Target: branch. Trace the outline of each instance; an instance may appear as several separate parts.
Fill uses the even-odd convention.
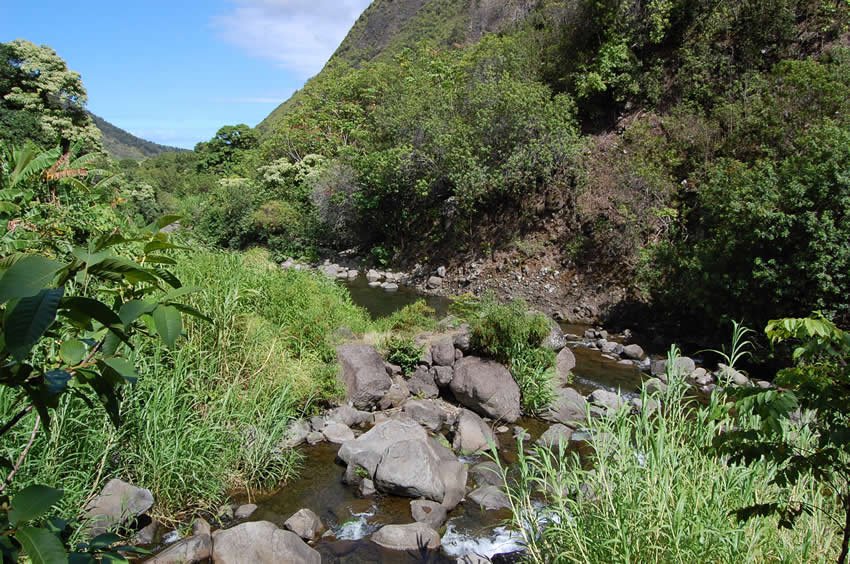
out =
[[[32,432],[29,440],[25,448],[20,455],[13,468],[1,486],[0,484],[0,492],[1,494],[11,482],[23,463],[25,458],[33,445],[37,434],[40,422],[40,416],[36,414],[36,416]]]

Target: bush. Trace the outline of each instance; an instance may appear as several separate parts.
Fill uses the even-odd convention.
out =
[[[385,357],[388,362],[400,366],[405,375],[411,374],[416,368],[422,356],[423,350],[422,346],[417,345],[413,338],[407,337],[392,336],[384,342],[383,347],[386,351]]]

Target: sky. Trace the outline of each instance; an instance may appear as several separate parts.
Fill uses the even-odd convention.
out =
[[[212,137],[221,126],[240,123],[257,124],[312,76],[317,74],[371,0],[82,0],[75,2],[52,0],[27,1],[0,0],[0,43],[20,38],[51,47],[67,62],[70,69],[80,73],[89,98],[88,109],[117,126],[143,138],[166,145],[189,148]]]

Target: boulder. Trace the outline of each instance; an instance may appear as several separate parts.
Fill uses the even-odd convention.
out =
[[[445,266],[441,266],[436,269],[435,274],[441,278],[445,278],[447,274],[447,269]]]
[[[349,427],[362,426],[368,423],[371,419],[371,415],[369,412],[361,411],[347,405],[343,405],[332,410],[326,415],[326,421],[340,423]]]
[[[570,380],[572,371],[576,368],[576,359],[574,353],[568,348],[563,348],[558,354],[556,358],[556,380],[562,385],[566,385]]]
[[[550,449],[558,448],[563,450],[566,449],[574,431],[573,429],[557,422],[546,430],[537,441],[537,444]]]
[[[414,439],[395,442],[385,450],[376,470],[374,477],[376,488],[380,491],[397,495],[416,498],[423,497],[442,502],[445,491],[440,458],[434,454],[430,439],[423,441]]]
[[[148,489],[139,488],[119,479],[112,479],[104,487],[100,494],[88,503],[84,510],[84,519],[86,523],[86,532],[89,537],[95,537],[118,525],[123,524],[145,513],[153,506],[154,500],[152,493]]]
[[[179,541],[169,546],[164,550],[146,561],[152,564],[181,564],[201,562],[206,562],[212,555],[213,546],[210,534],[206,534],[194,535]]]
[[[392,384],[390,388],[379,403],[379,409],[384,410],[399,407],[410,397],[410,391],[408,387],[406,379],[402,376],[398,375],[393,377]]]
[[[473,454],[478,452],[490,450],[492,444],[498,447],[498,441],[495,435],[489,426],[476,414],[468,410],[464,409],[459,416],[453,442],[453,448],[463,454]]]
[[[622,356],[634,360],[640,360],[644,358],[645,354],[643,348],[636,344],[631,344],[623,347]]]
[[[391,550],[402,551],[418,551],[422,549],[435,550],[440,547],[440,538],[438,533],[426,524],[418,522],[404,525],[386,525],[372,535],[371,540],[378,545]]]
[[[213,533],[213,552],[212,559],[215,564],[239,564],[247,562],[254,564],[321,564],[321,556],[294,533],[279,528],[272,523],[265,521],[244,523],[228,529],[219,530]]]
[[[285,521],[284,526],[286,529],[294,533],[304,540],[311,541],[317,538],[324,532],[325,528],[319,517],[311,510],[307,508],[302,508]]]
[[[617,393],[602,389],[597,389],[592,392],[588,398],[591,403],[602,408],[607,415],[613,415],[626,404],[626,400]]]
[[[454,418],[454,414],[451,413],[451,409],[447,404],[434,400],[409,400],[404,405],[403,412],[412,419],[430,431],[434,432],[438,432]]]
[[[331,421],[323,429],[322,433],[327,441],[334,444],[341,444],[347,441],[352,440],[355,438],[353,431],[346,424]]]
[[[408,417],[399,417],[377,424],[371,429],[354,440],[343,443],[337,455],[345,463],[358,465],[366,470],[369,476],[373,476],[384,453],[390,445],[397,441],[413,439],[423,441],[427,440],[428,435],[424,428]]]
[[[377,491],[374,483],[371,479],[365,478],[359,483],[359,492],[362,498],[369,497],[374,495]]]
[[[337,265],[327,264],[328,265],[323,265],[318,268],[319,272],[326,276],[330,278],[337,278],[338,269]]]
[[[435,530],[439,530],[445,522],[447,517],[447,510],[439,504],[429,500],[414,500],[410,502],[412,518],[417,522],[423,523]]]
[[[280,448],[289,449],[296,447],[305,442],[306,439],[311,430],[309,422],[302,419],[298,419],[291,422],[284,433],[284,437],[280,444]]]
[[[520,390],[507,368],[493,361],[468,356],[459,360],[454,366],[454,376],[449,386],[457,400],[466,407],[491,418],[508,422],[515,422],[520,416]]]
[[[373,269],[369,269],[366,274],[366,278],[368,282],[378,282],[384,278],[383,274]]]
[[[454,346],[459,350],[465,353],[469,352],[471,345],[471,331],[468,324],[463,324],[458,327],[458,331],[453,335]]]
[[[199,517],[194,519],[192,523],[192,534],[195,535],[211,535],[211,525],[203,518]]]
[[[666,384],[658,378],[651,378],[644,382],[643,386],[649,394],[660,393],[666,392],[667,388],[667,384]]]
[[[557,353],[566,347],[566,338],[558,323],[553,320],[550,320],[550,332],[543,340],[540,346],[551,350]]]
[[[453,337],[445,337],[440,339],[431,346],[431,352],[434,365],[447,367],[453,365],[455,361],[455,351]]]
[[[435,398],[439,396],[439,390],[434,380],[434,376],[429,369],[423,366],[419,366],[407,381],[407,385],[412,395],[424,398]]]
[[[442,287],[443,282],[443,278],[438,276],[430,276],[427,281],[427,289],[437,289]]]
[[[234,512],[234,517],[239,520],[246,519],[252,515],[256,511],[258,507],[256,504],[249,504],[240,505]]]
[[[392,282],[386,282],[381,285],[381,286],[385,291],[389,292],[393,292],[398,291],[399,287],[400,286],[396,283]]]
[[[318,431],[314,431],[309,433],[306,440],[308,444],[312,446],[320,443],[324,441],[325,437],[323,433]]]
[[[473,479],[477,486],[491,485],[498,486],[503,486],[503,480],[500,468],[494,461],[485,461],[470,467],[469,474]]]
[[[435,366],[430,369],[435,382],[439,388],[448,386],[453,378],[454,374],[452,367],[448,366]],[[457,350],[455,351],[458,353],[461,351]]]
[[[386,372],[383,359],[374,348],[368,345],[356,344],[347,344],[337,347],[337,356],[341,366],[342,380],[347,390],[347,398],[355,408],[368,410],[376,405],[390,388],[393,382]]]
[[[468,497],[483,509],[488,510],[496,510],[510,508],[510,502],[506,495],[499,487],[492,485],[488,485],[480,487],[469,494]]]
[[[690,357],[678,357],[675,361],[674,366],[679,376],[688,375],[692,374],[696,368],[695,362]],[[658,360],[651,363],[651,372],[653,376],[657,376],[664,380],[667,378],[667,360]]]
[[[541,415],[542,418],[549,421],[575,426],[583,424],[587,419],[587,402],[585,398],[573,388],[560,388],[555,391],[555,397],[551,405]]]

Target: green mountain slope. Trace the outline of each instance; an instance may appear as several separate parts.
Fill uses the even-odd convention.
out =
[[[90,113],[92,119],[102,135],[103,144],[104,148],[109,155],[117,159],[126,159],[143,160],[164,153],[186,151],[184,149],[162,145],[142,139],[112,124],[100,117]]]
[[[538,7],[552,4],[551,0],[544,2],[540,0],[375,0],[362,14],[333,55],[320,75],[337,66],[356,66],[368,61],[389,59],[406,49],[424,42],[439,46],[461,46],[476,43],[484,34],[504,31],[521,22]],[[257,127],[262,131],[279,119],[298,98],[297,94],[279,106]]]

